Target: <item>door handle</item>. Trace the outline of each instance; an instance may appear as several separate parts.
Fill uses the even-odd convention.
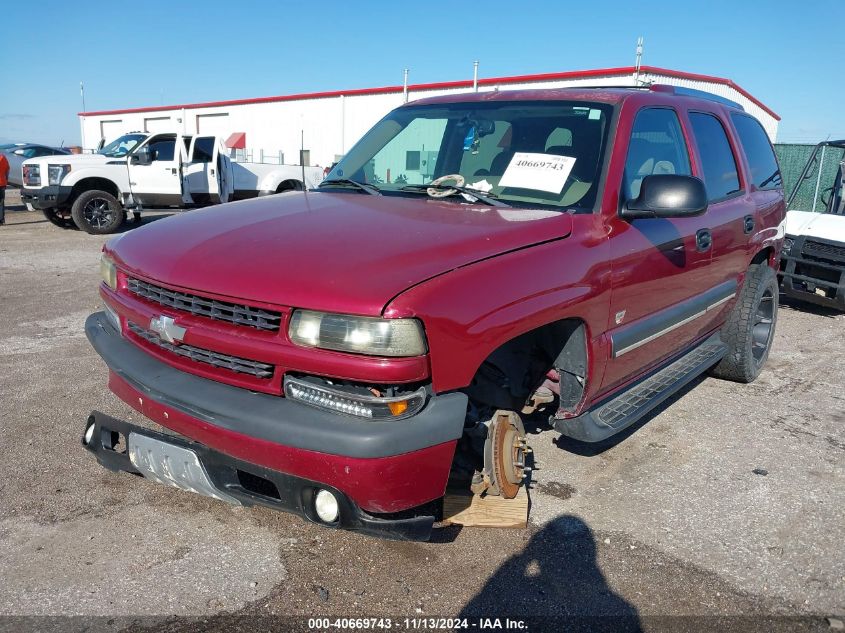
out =
[[[700,229],[696,234],[696,244],[697,250],[702,252],[706,251],[710,249],[712,245],[712,232],[708,229]]]
[[[744,233],[749,234],[753,232],[755,227],[755,221],[753,215],[746,215],[743,220],[744,224]]]
[[[177,173],[177,169],[175,168],[170,168],[172,175],[176,175]]]

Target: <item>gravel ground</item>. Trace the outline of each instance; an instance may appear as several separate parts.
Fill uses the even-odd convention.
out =
[[[8,193],[7,225],[0,228],[0,504],[0,616],[112,616],[107,618],[0,620],[0,631],[56,626],[63,630],[228,630],[256,624],[259,616],[505,616],[531,619],[530,631],[555,621],[544,616],[622,616],[623,620],[587,620],[590,630],[603,622],[631,630],[835,630],[845,611],[845,362],[845,319],[822,309],[781,306],[776,341],[766,371],[747,387],[705,377],[661,409],[660,413],[615,444],[588,450],[541,429],[531,436],[537,462],[532,482],[530,526],[527,530],[443,529],[428,543],[395,543],[319,528],[292,516],[260,508],[239,508],[102,469],[78,443],[85,417],[94,408],[139,424],[145,421],[106,390],[106,368],[84,338],[83,319],[97,308],[98,256],[105,239],[58,228],[20,207],[14,191]]]

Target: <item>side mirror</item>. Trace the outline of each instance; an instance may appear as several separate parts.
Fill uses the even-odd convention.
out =
[[[628,220],[643,218],[675,218],[695,216],[703,214],[709,205],[705,185],[700,179],[692,176],[668,174],[646,176],[642,181],[638,197],[627,202],[620,212],[622,218]]]
[[[131,164],[138,165],[150,165],[152,162],[152,154],[148,145],[145,145],[132,154],[130,158]]]

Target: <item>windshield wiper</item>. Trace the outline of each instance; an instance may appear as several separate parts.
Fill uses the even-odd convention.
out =
[[[372,195],[382,195],[378,187],[369,183],[364,183],[349,179],[332,179],[323,181],[318,185],[317,189],[319,189],[326,185],[334,185],[350,187],[358,189]]]
[[[461,194],[469,196],[484,204],[491,206],[504,207],[511,206],[497,199],[496,194],[489,193],[485,193],[469,187],[443,184],[435,185],[407,185],[401,188],[401,190],[423,192],[430,188],[441,190],[450,190],[454,193],[450,195]]]

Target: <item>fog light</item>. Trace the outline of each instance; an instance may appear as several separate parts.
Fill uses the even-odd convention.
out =
[[[333,523],[339,518],[339,507],[337,499],[334,494],[327,490],[322,489],[318,491],[315,500],[315,510],[318,517],[325,523]]]
[[[93,438],[95,427],[95,425],[92,421],[86,429],[84,435],[83,442],[86,446],[90,444]]]

